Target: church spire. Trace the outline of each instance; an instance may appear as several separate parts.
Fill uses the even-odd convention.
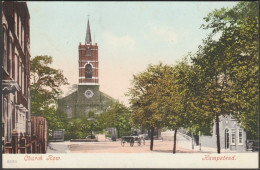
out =
[[[89,20],[88,18],[87,30],[85,42],[87,44],[91,44],[92,43],[91,36],[90,27]]]

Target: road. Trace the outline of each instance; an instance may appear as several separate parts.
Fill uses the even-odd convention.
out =
[[[155,140],[154,141],[153,151],[150,151],[150,141],[147,140],[145,144],[145,145],[138,146],[136,142],[132,148],[129,143],[127,143],[123,146],[121,146],[121,142],[120,141],[110,142],[72,142],[68,141],[62,142],[50,142],[48,148],[47,153],[150,153],[154,152],[171,153],[173,148],[173,141],[169,141]],[[185,153],[198,152],[191,149],[183,148],[177,145],[177,152],[181,153]]]
[[[126,143],[123,148],[120,141],[110,142],[72,142],[68,141],[62,142],[50,142],[48,145],[47,153],[172,153],[173,147],[173,141],[161,140],[154,140],[154,142],[153,151],[150,151],[150,140],[146,140],[145,145],[138,146],[136,142],[132,148],[129,143]],[[176,146],[177,153],[216,153],[218,149],[214,148],[213,148],[194,146],[194,149],[192,149],[192,144],[191,140],[186,139],[183,135],[177,134],[177,148]],[[228,153],[232,152],[234,153],[237,151],[225,150],[222,149],[221,152],[224,153]]]

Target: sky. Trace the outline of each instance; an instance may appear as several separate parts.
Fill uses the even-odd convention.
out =
[[[100,90],[128,106],[128,98],[125,94],[131,86],[131,82],[133,75],[145,70],[149,64],[159,64],[160,61],[164,64],[174,65],[190,52],[195,53],[209,31],[201,29],[200,26],[205,23],[203,19],[207,14],[215,9],[220,9],[224,7],[232,8],[237,2],[228,1],[226,2],[207,2],[199,1],[197,2],[165,1],[119,2],[89,2],[55,1],[37,2],[29,1],[27,3],[30,14],[30,42],[31,56],[46,55],[54,57],[52,67],[63,70],[63,73],[68,80],[70,85],[62,87],[65,96],[68,94],[69,86],[74,84],[78,84],[78,45],[85,42],[86,31],[88,18],[90,23],[92,42],[97,43],[99,48],[99,78]]]

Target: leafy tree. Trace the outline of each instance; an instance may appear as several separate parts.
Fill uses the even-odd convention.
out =
[[[206,25],[202,24],[202,28],[212,30],[211,34],[204,40],[203,46],[199,46],[199,49],[195,56],[192,60],[194,64],[198,69],[198,76],[200,80],[200,85],[201,89],[198,91],[202,99],[200,106],[205,115],[210,117],[215,116],[217,139],[217,152],[220,153],[219,119],[220,116],[228,115],[231,113],[238,119],[249,133],[257,135],[258,125],[258,79],[258,59],[258,2],[239,2],[236,6],[231,9],[227,9],[223,8],[219,10],[214,11],[204,18],[207,23]],[[216,34],[220,35],[219,39],[216,40]]]
[[[51,131],[57,128],[65,128],[66,122],[67,122],[66,118],[66,114],[60,111],[56,113],[56,109],[55,105],[58,97],[62,92],[59,86],[68,84],[66,79],[63,75],[61,70],[57,70],[49,66],[52,64],[52,56],[44,56],[37,56],[31,59],[31,74],[30,72],[31,80],[31,97],[32,101],[31,106],[33,116],[34,115],[44,116],[48,122],[48,127]]]
[[[218,51],[223,47],[217,48],[217,53],[210,51],[216,49],[216,43],[213,42],[204,47],[203,51],[199,55],[194,61],[196,65],[200,65],[201,67],[202,75],[201,79],[204,80],[204,85],[200,88],[201,102],[201,106],[204,112],[207,117],[215,117],[216,127],[217,139],[217,143],[218,153],[220,153],[220,147],[219,124],[219,117],[225,115],[230,114],[230,110],[232,109],[232,103],[227,102],[229,98],[232,87],[228,82],[230,78],[225,74],[226,70],[222,65],[223,60],[216,60],[216,58],[221,58],[223,55],[222,51]],[[210,54],[213,52],[215,54]]]
[[[95,124],[94,123],[95,121],[94,114],[90,114],[87,116],[85,116],[79,119],[80,129],[82,136],[81,134],[80,138],[86,138],[87,136],[91,136],[89,137],[94,138],[93,135],[94,128]]]
[[[169,128],[174,129],[174,138],[173,153],[176,154],[176,146],[177,130],[182,127],[190,127],[194,125],[197,120],[201,121],[203,117],[199,115],[196,109],[197,102],[196,97],[193,92],[194,91],[193,82],[193,77],[195,77],[191,65],[189,65],[187,59],[185,58],[175,66],[164,66],[164,76],[160,80],[160,85],[156,87],[157,97],[156,95],[157,100],[158,108],[161,112],[164,120],[164,125]]]
[[[66,140],[73,139],[86,138],[87,135],[86,135],[88,131],[84,128],[84,124],[82,127],[82,124],[81,119],[72,119],[68,121],[67,127],[65,131],[65,138]]]
[[[68,122],[67,114],[60,110],[55,110],[57,109],[53,106],[51,106],[44,111],[47,111],[49,109],[51,109],[51,111],[47,112],[45,112],[43,116],[48,120],[48,123],[50,127],[50,129],[54,130],[57,129],[64,129],[66,130]]]
[[[108,128],[114,127],[117,129],[118,137],[120,137],[123,135],[129,135],[131,132],[131,126],[130,121],[131,113],[129,109],[125,106],[122,104],[118,102],[116,102],[104,113],[100,116],[104,118],[103,119],[104,126]]]
[[[161,62],[159,65],[149,65],[147,69],[147,70],[144,71],[139,73],[138,74],[133,76],[132,84],[132,88],[130,88],[128,93],[126,94],[131,97],[130,98],[131,109],[133,113],[132,114],[132,120],[133,124],[141,128],[147,129],[151,129],[151,137],[150,150],[153,150],[153,139],[154,129],[162,127],[164,123],[163,120],[164,120],[162,116],[163,114],[162,110],[158,108],[156,88],[158,86],[160,86],[159,81],[160,83],[160,78],[162,78],[164,74],[164,67]]]
[[[194,127],[198,130],[207,131],[204,129],[209,129],[209,125],[212,120],[205,116],[198,105],[200,104],[200,98],[197,94],[198,88],[192,83],[196,80],[199,84],[198,78],[195,71],[196,67],[188,64],[187,58],[185,58],[175,66],[164,65],[161,63],[158,65],[149,65],[147,70],[136,75],[134,75],[133,86],[129,91],[131,106],[133,111],[132,120],[134,124],[142,128],[157,127],[167,127],[175,130],[174,135],[173,153],[176,153],[176,146],[177,130],[182,127]],[[200,123],[204,121],[204,124]]]
[[[88,114],[88,116],[84,116],[80,118],[78,118],[70,119],[67,124],[66,129],[65,138],[68,139],[75,139],[79,138],[80,139],[84,139],[89,136],[93,139],[96,137],[93,134],[93,132],[102,132],[105,127],[103,124],[101,117],[103,116],[94,114],[94,112],[90,111]]]
[[[83,124],[85,124],[86,127],[88,127],[90,134],[88,134],[92,137],[90,138],[94,138],[93,133],[94,132],[102,132],[105,128],[104,124],[102,123],[104,123],[103,119],[99,118],[103,115],[99,114],[95,114],[93,111],[89,111],[88,116],[82,118],[84,119],[81,119]]]

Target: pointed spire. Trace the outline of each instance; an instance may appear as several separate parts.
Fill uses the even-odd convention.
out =
[[[88,18],[87,30],[85,42],[87,44],[91,44],[92,43],[91,36],[90,27],[89,20]]]

